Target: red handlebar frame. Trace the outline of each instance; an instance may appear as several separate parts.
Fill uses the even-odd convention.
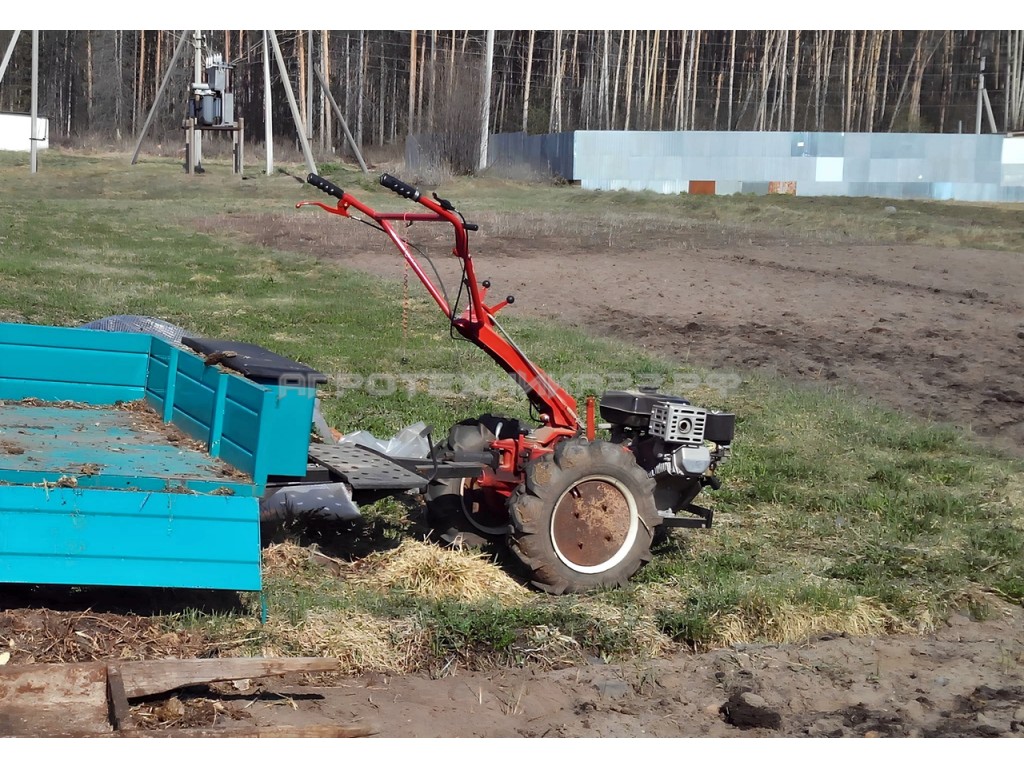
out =
[[[490,307],[484,303],[488,289],[478,283],[469,249],[468,236],[462,219],[457,213],[426,197],[419,196],[416,202],[428,209],[429,213],[402,213],[378,212],[345,191],[334,207],[315,200],[296,203],[296,208],[313,205],[333,214],[348,217],[351,208],[374,220],[389,237],[445,315],[460,334],[488,354],[503,370],[514,378],[537,410],[544,425],[558,429],[579,432],[583,427],[576,411],[576,401],[538,366],[533,363],[499,326],[494,317],[506,304],[505,300]],[[391,222],[447,222],[453,226],[455,240],[452,253],[463,262],[465,282],[469,290],[469,305],[456,317],[457,307],[450,307],[441,291],[431,280],[413,254],[406,240],[397,233]]]

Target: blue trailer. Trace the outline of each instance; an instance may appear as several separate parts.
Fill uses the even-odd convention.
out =
[[[278,483],[305,478],[317,378],[313,370],[288,360],[261,375],[248,375],[211,363],[217,353],[199,353],[151,335],[7,323],[0,325],[0,559],[0,583],[154,586],[256,591],[261,589],[259,503],[270,479]]]
[[[261,509],[286,507],[298,514],[322,513],[329,502],[367,501],[424,487],[437,478],[476,477],[483,471],[480,462],[439,461],[431,456],[391,456],[364,445],[311,440],[318,386],[326,378],[310,367],[248,343],[137,332],[0,323],[0,583],[192,588],[260,591]]]

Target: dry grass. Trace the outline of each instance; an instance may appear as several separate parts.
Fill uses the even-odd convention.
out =
[[[825,609],[820,606],[799,605],[763,599],[755,595],[748,599],[734,611],[711,617],[713,645],[726,646],[738,643],[790,643],[803,641],[808,638],[826,633],[843,633],[854,636],[900,633],[930,629],[930,617],[922,614],[922,621],[927,625],[915,627],[900,619],[875,599],[856,597],[847,609]]]
[[[310,561],[312,553],[310,549],[290,542],[268,544],[262,550],[262,570],[265,578],[279,576],[294,579],[301,579],[306,566]]]
[[[678,600],[678,590],[666,589],[655,586],[638,592],[638,597],[644,607],[643,611],[629,610],[618,606],[596,601],[584,603],[583,611],[597,623],[606,627],[611,627],[628,632],[630,649],[634,655],[646,658],[653,658],[664,655],[676,646],[659,628],[653,619],[654,613],[653,607],[662,603],[670,593]]]
[[[403,673],[417,668],[429,645],[428,634],[411,619],[388,620],[355,610],[337,611],[318,610],[310,612],[298,625],[274,617],[263,627],[261,655],[269,657],[289,656],[297,654],[328,657],[340,660],[342,674],[356,674],[370,670]]]
[[[138,660],[166,658],[190,658],[200,656],[207,650],[206,639],[199,634],[183,630],[169,631],[157,620],[147,617],[89,611],[53,611],[45,609],[12,609],[0,612],[0,648],[11,655],[8,660],[16,664],[85,662],[103,659]]]
[[[468,602],[496,599],[505,604],[518,604],[528,599],[531,593],[507,575],[499,566],[482,554],[460,549],[444,549],[432,544],[414,540],[407,540],[395,549],[366,557],[354,566],[350,580],[382,592],[398,590],[420,598],[437,600],[446,599]]]

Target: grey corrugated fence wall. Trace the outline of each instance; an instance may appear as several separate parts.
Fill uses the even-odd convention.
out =
[[[1024,202],[1024,136],[1006,137],[1000,135],[843,133],[578,131],[551,135],[499,134],[489,138],[489,164],[497,170],[528,167],[534,171],[578,182],[583,188],[645,190],[671,194],[690,191],[691,181],[718,194],[766,193],[771,189],[811,196],[833,195]]]

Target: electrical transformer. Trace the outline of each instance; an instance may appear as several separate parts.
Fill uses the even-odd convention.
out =
[[[234,124],[233,95],[230,90],[230,71],[233,67],[223,61],[220,53],[206,58],[206,83],[192,83],[187,116],[196,120],[197,125],[205,127]]]

